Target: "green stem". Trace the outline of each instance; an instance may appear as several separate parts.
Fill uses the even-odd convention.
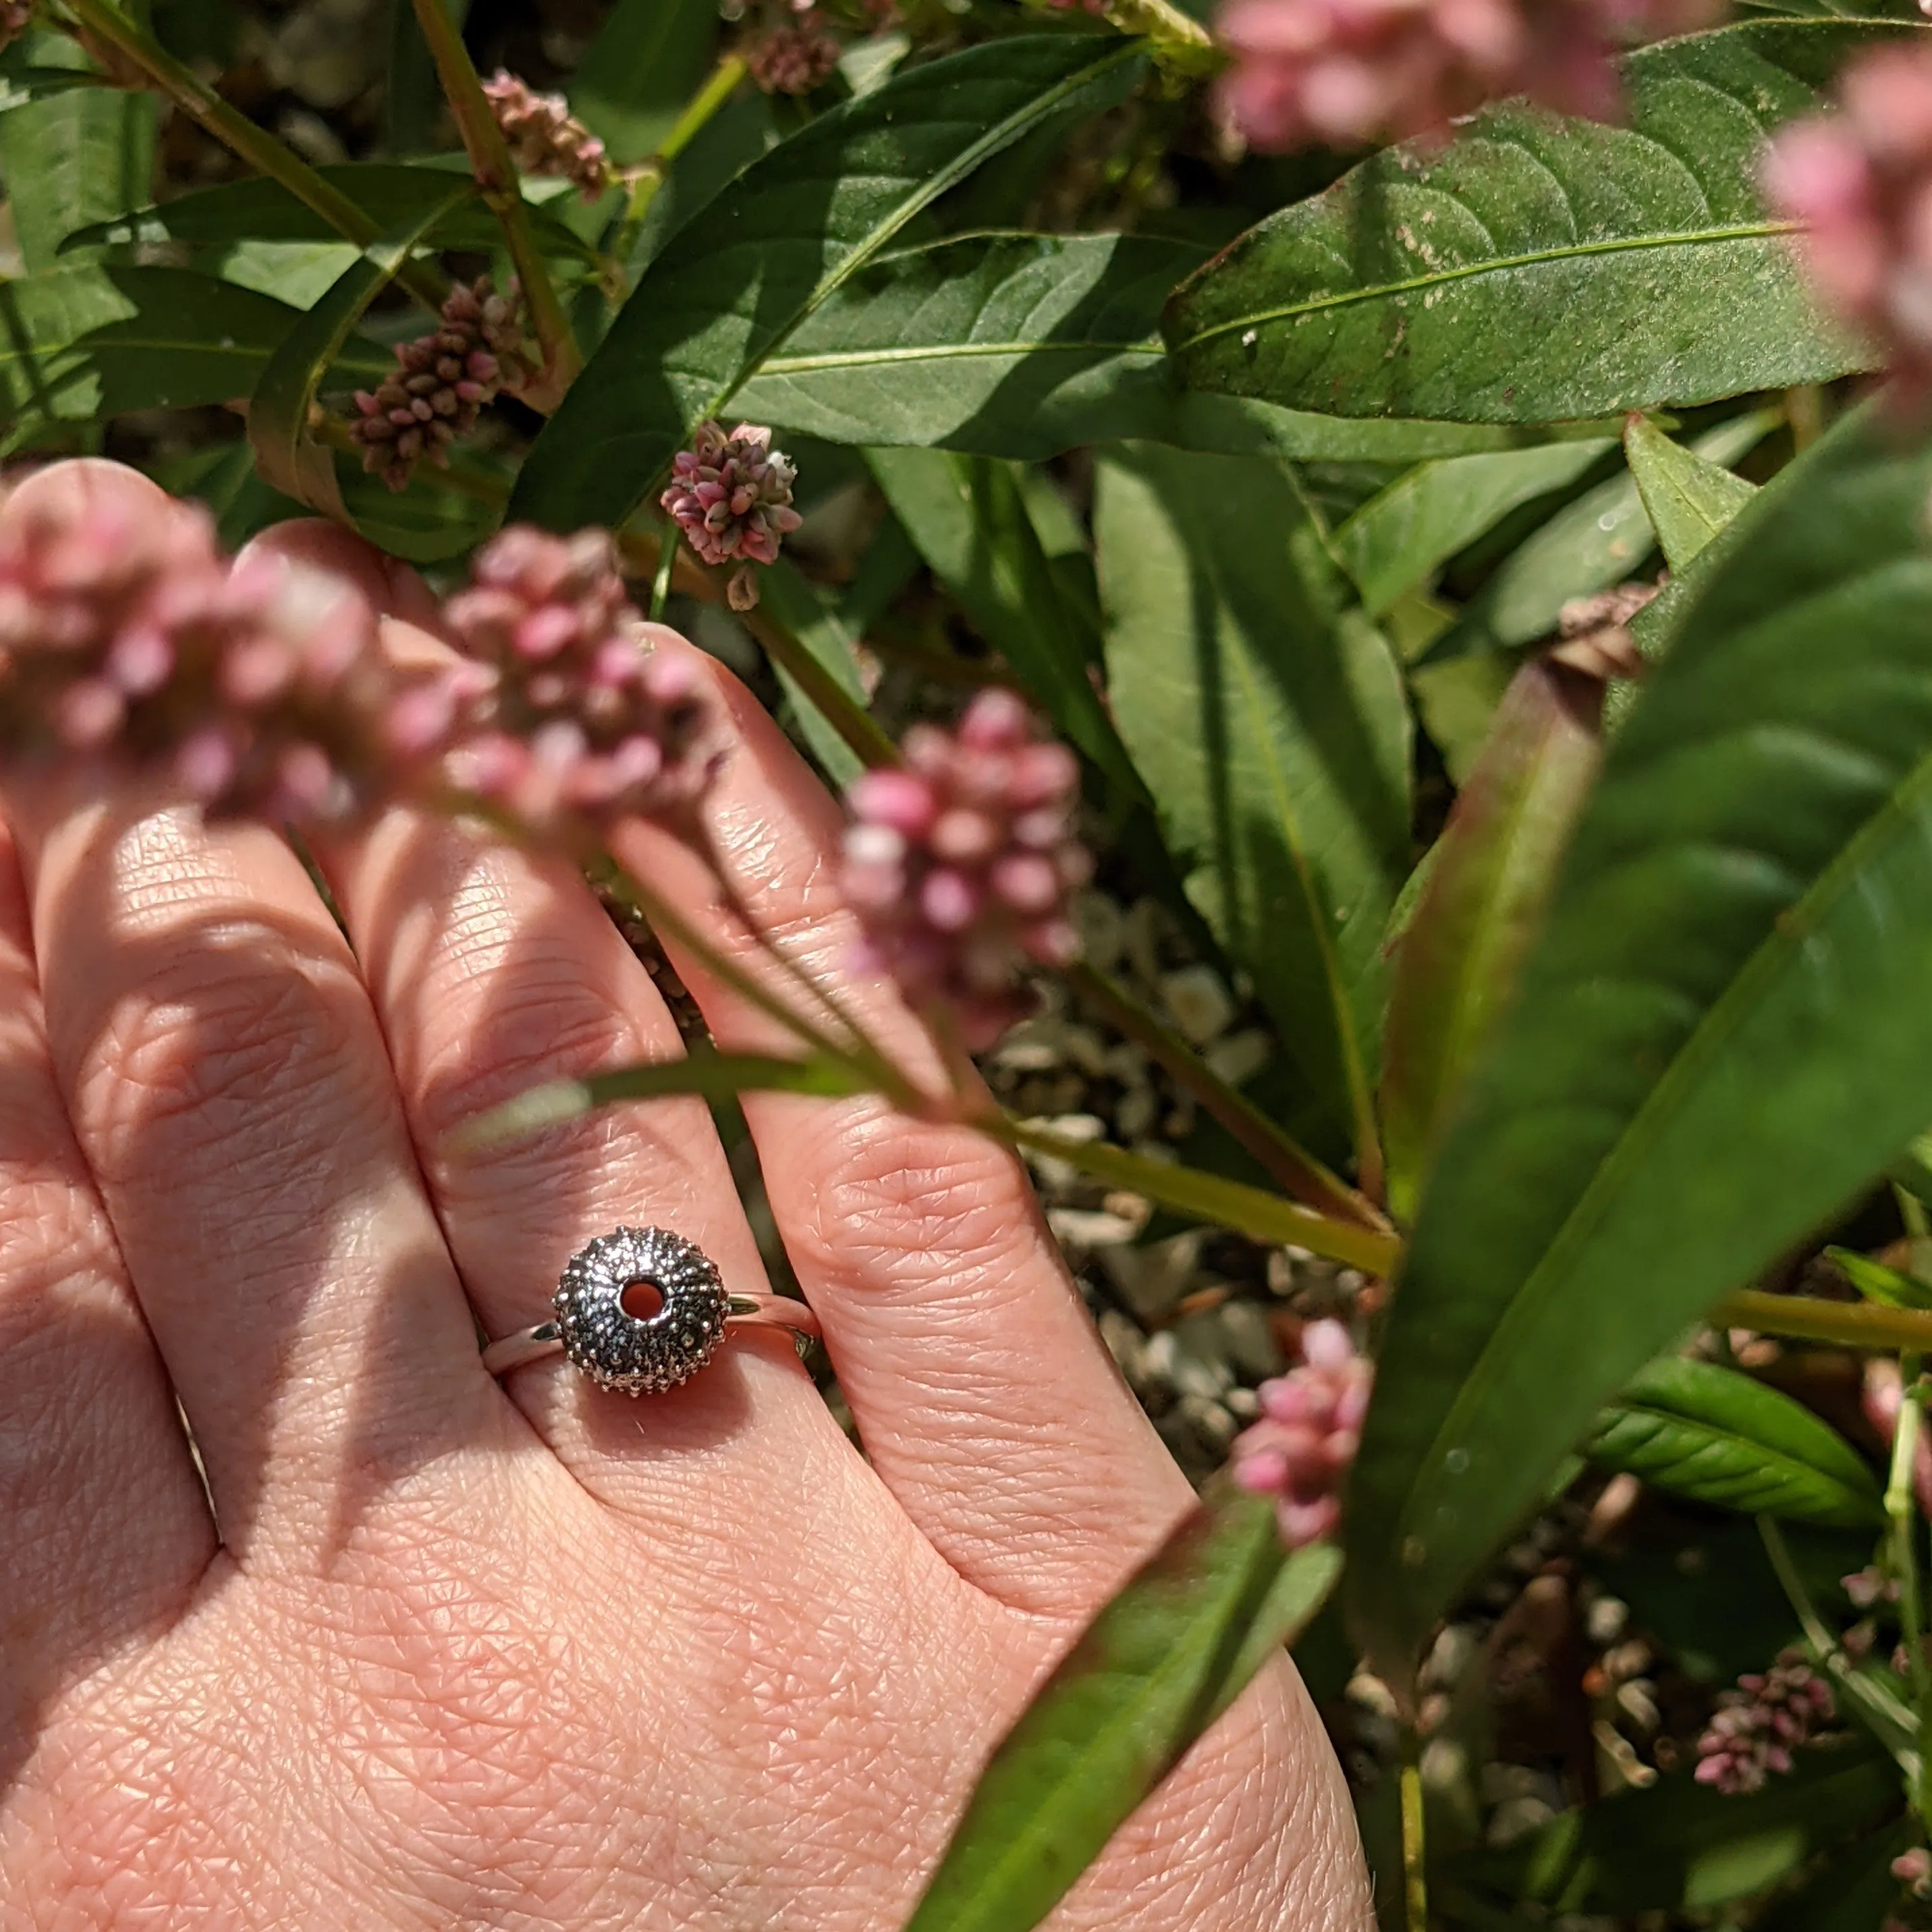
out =
[[[1918,1714],[1918,1733],[1922,1765],[1925,1760],[1926,1715],[1932,1698],[1932,1680],[1924,1652],[1923,1604],[1916,1551],[1913,1478],[1923,1425],[1919,1381],[1922,1360],[1917,1352],[1901,1354],[1900,1401],[1883,1506],[1891,1528],[1891,1563],[1899,1585],[1900,1623],[1912,1700]],[[1918,1809],[1932,1828],[1932,1796],[1922,1784],[1915,1799]]]
[[[106,0],[64,0],[70,13],[92,36],[115,50],[203,129],[262,175],[275,181],[349,241],[365,249],[382,239],[382,229],[368,214],[273,135],[248,119]],[[398,269],[395,280],[432,310],[438,310],[451,290],[450,280],[433,262],[410,260]]]
[[[1215,1222],[1266,1244],[1295,1245],[1382,1277],[1390,1273],[1400,1252],[1394,1236],[1335,1219],[1269,1192],[1197,1170],[1150,1159],[1102,1142],[1083,1142],[999,1112],[969,1114],[968,1124],[1010,1144],[1058,1159],[1071,1167],[1160,1203],[1197,1220]]]
[[[687,106],[657,149],[637,166],[623,220],[612,245],[612,252],[620,262],[626,262],[656,194],[673,161],[732,96],[747,71],[742,58],[734,53],[725,55]]]
[[[1819,1613],[1791,1557],[1778,1524],[1768,1516],[1756,1518],[1760,1537],[1776,1576],[1818,1664],[1834,1678],[1863,1721],[1890,1752],[1916,1788],[1920,1776],[1921,1754],[1918,1747],[1918,1721],[1916,1714],[1874,1678],[1861,1672],[1842,1648],[1835,1634]]]
[[[441,0],[412,0],[480,188],[500,226],[542,350],[544,367],[537,383],[519,392],[520,398],[541,410],[553,410],[582,366],[578,346],[536,239],[513,159],[457,25]]]
[[[1118,1030],[1141,1046],[1218,1120],[1288,1193],[1324,1214],[1385,1233],[1388,1225],[1376,1208],[1257,1109],[1239,1090],[1216,1074],[1183,1040],[1112,980],[1082,962],[1066,968],[1063,977],[1074,993],[1101,1012]]]
[[[1400,1802],[1406,1932],[1428,1932],[1426,1864],[1426,1812],[1420,1765],[1420,1741],[1415,1726],[1406,1723],[1402,1729]]]
[[[1874,1304],[1838,1303],[1803,1297],[1744,1291],[1730,1295],[1712,1310],[1706,1318],[1715,1327],[1738,1327],[1792,1338],[1823,1341],[1848,1348],[1882,1353],[1903,1350],[1932,1352],[1932,1312],[1886,1307]]]

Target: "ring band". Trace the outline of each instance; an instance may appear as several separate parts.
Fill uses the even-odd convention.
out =
[[[715,1264],[698,1245],[666,1229],[620,1228],[586,1244],[566,1264],[553,1299],[554,1318],[490,1342],[482,1352],[484,1367],[496,1376],[561,1352],[601,1388],[633,1395],[661,1392],[681,1384],[708,1363],[729,1328],[742,1326],[776,1327],[814,1337],[820,1333],[817,1318],[802,1302],[769,1294],[727,1292]],[[622,1305],[625,1295],[641,1283],[656,1292],[661,1305],[647,1316],[633,1314]]]

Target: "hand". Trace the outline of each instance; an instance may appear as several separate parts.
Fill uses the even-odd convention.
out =
[[[349,940],[289,846],[263,828],[217,826],[130,789],[61,798],[46,784],[9,796],[0,860],[0,1928],[890,1928],[908,1912],[989,1750],[1088,1616],[1185,1509],[1188,1489],[1110,1366],[1015,1163],[969,1132],[909,1122],[874,1101],[746,1100],[771,1202],[866,1447],[854,1451],[781,1335],[740,1333],[683,1389],[635,1402],[596,1390],[556,1359],[491,1378],[476,1343],[539,1319],[567,1255],[619,1222],[662,1223],[700,1242],[734,1287],[764,1287],[759,1254],[704,1106],[681,1099],[628,1107],[482,1154],[452,1155],[451,1130],[536,1081],[679,1050],[653,983],[577,877],[451,824],[400,810],[319,854]],[[1340,1771],[1285,1658],[1202,1741],[1064,1905],[1056,1925],[1342,1932],[1369,1923],[1366,1886]],[[758,917],[815,973],[836,978],[851,935],[831,881],[836,811],[761,710],[705,659],[736,742],[710,809],[721,852]],[[421,584],[338,531],[296,526],[272,539],[341,572],[387,610],[427,609]],[[733,931],[689,852],[639,825],[620,852],[722,943]],[[680,961],[721,1042],[784,1048],[783,1032]],[[74,463],[40,472],[0,513],[38,490],[156,494],[130,471]],[[928,1050],[905,1011],[876,986],[842,991],[908,1056]],[[392,649],[440,648],[391,616]]]

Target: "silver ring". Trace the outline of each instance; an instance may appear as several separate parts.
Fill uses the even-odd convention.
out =
[[[566,1264],[552,1300],[556,1317],[489,1343],[482,1352],[483,1366],[494,1375],[561,1352],[600,1388],[634,1396],[662,1392],[682,1383],[710,1361],[729,1328],[742,1325],[778,1327],[814,1337],[820,1333],[816,1318],[801,1301],[767,1294],[728,1292],[715,1264],[694,1243],[662,1228],[619,1228],[586,1244]],[[622,1305],[626,1293],[642,1284],[656,1292],[661,1305],[647,1316],[634,1315]]]

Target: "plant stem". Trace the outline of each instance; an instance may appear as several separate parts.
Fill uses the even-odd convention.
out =
[[[459,30],[442,0],[412,0],[480,188],[501,228],[544,357],[544,369],[536,383],[519,392],[520,399],[543,412],[554,409],[582,366],[575,339],[536,238],[513,160]]]
[[[1415,1726],[1406,1723],[1402,1728],[1400,1800],[1406,1932],[1427,1932],[1425,1803],[1420,1768],[1420,1741]]]
[[[1856,1668],[1816,1610],[1792,1559],[1779,1526],[1772,1517],[1760,1516],[1756,1519],[1761,1539],[1778,1582],[1818,1663],[1836,1680],[1868,1727],[1891,1753],[1916,1789],[1922,1763],[1917,1717],[1880,1684]]]
[[[349,241],[364,249],[381,239],[381,229],[371,217],[279,140],[246,118],[106,0],[64,0],[68,9],[92,36],[115,50],[207,132],[262,175],[275,181]],[[409,260],[397,270],[396,280],[433,311],[439,310],[452,284],[434,262]]]
[[[1803,1297],[1744,1291],[1726,1298],[1709,1312],[1706,1319],[1714,1326],[1742,1328],[1799,1339],[1821,1340],[1848,1348],[1882,1353],[1904,1349],[1932,1352],[1932,1312],[1886,1307],[1873,1304],[1840,1303]]]
[[[745,62],[736,53],[725,54],[685,109],[657,149],[635,167],[624,218],[612,244],[612,253],[620,263],[627,260],[656,195],[672,162],[730,98],[746,73]]]
[[[1906,1352],[1900,1358],[1900,1400],[1883,1507],[1891,1527],[1891,1564],[1899,1585],[1901,1634],[1906,1655],[1908,1680],[1918,1718],[1918,1736],[1922,1766],[1925,1761],[1926,1723],[1932,1684],[1924,1651],[1923,1606],[1916,1550],[1914,1476],[1923,1425],[1920,1382],[1922,1358],[1916,1352]],[[1929,1794],[1922,1782],[1914,1800],[1923,1817],[1928,1811]]]
[[[1301,1148],[1228,1082],[1218,1076],[1183,1040],[1121,988],[1084,962],[1076,962],[1064,971],[1070,989],[1102,1012],[1118,1030],[1142,1047],[1216,1119],[1288,1193],[1325,1214],[1386,1233],[1389,1226],[1373,1205]]]
[[[1060,1160],[1075,1168],[1165,1204],[1195,1220],[1214,1222],[1269,1244],[1293,1244],[1379,1276],[1390,1273],[1400,1251],[1396,1237],[1322,1214],[1274,1194],[1199,1171],[1147,1158],[1105,1142],[1080,1141],[996,1110],[968,1114],[968,1124],[1006,1143]]]

